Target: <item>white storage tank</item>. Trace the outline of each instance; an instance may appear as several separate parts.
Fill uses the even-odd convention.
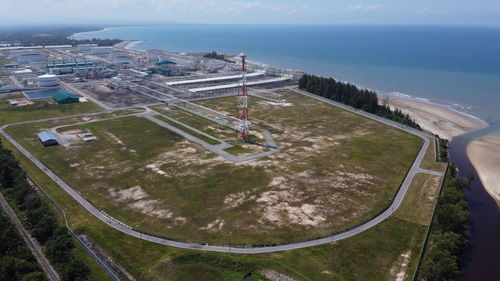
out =
[[[57,76],[53,74],[43,74],[45,75],[38,76],[38,82],[40,87],[47,87],[58,86],[59,84],[59,82]]]

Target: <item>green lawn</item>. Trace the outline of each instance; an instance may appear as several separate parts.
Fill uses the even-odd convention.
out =
[[[66,104],[60,105],[55,103],[50,99],[35,99],[35,104],[21,107],[12,107],[5,101],[10,98],[15,98],[24,97],[24,95],[19,94],[15,94],[7,97],[2,97],[0,100],[0,125],[10,124],[16,122],[41,119],[46,118],[57,117],[92,112],[97,112],[101,110],[99,106],[89,101],[81,103]]]
[[[439,190],[441,183],[441,177],[425,174],[417,174],[413,180],[405,199],[403,203],[403,208],[396,214],[400,218],[415,223],[423,225],[428,225],[430,217],[432,213],[432,206],[434,206]],[[426,208],[422,208],[420,213],[412,209],[408,206],[418,205],[426,205]]]
[[[436,159],[435,145],[435,141],[434,139],[430,139],[430,143],[429,148],[426,152],[426,153],[421,164],[421,168],[427,169],[431,170],[444,172],[446,169],[446,163],[437,162]]]
[[[159,112],[188,125],[192,127],[200,130],[216,138],[221,139],[234,139],[236,136],[236,132],[232,129],[221,126],[211,121],[182,110],[175,108],[169,107],[165,105],[158,105],[156,106],[152,106],[151,108]]]
[[[210,144],[215,145],[220,144],[220,142],[212,138],[210,138],[202,134],[196,132],[188,128],[170,120],[160,115],[157,115],[154,117],[164,122],[181,130],[204,141]]]

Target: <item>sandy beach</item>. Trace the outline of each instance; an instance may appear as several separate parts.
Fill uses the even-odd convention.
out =
[[[410,115],[423,129],[438,135],[443,138],[452,139],[456,136],[487,126],[487,123],[479,120],[446,108],[446,107],[424,102],[414,100],[398,98],[394,98],[389,101],[391,107],[397,107],[403,112]],[[467,154],[471,162],[476,170],[483,185],[487,191],[496,201],[500,208],[500,133],[496,133],[471,142],[467,148]]]
[[[126,49],[130,48],[139,43],[144,42],[143,40],[124,40],[116,44],[112,47],[122,49]]]
[[[404,113],[409,114],[423,129],[438,135],[442,138],[445,138],[450,140],[454,137],[480,128],[486,127],[488,124],[482,121],[468,116],[439,105],[407,99],[399,98],[392,98],[388,101],[391,107],[396,107]]]
[[[125,49],[128,45],[134,42],[139,41],[137,40],[125,40],[121,42],[114,45],[115,48]]]
[[[476,170],[483,185],[488,192],[496,201],[500,208],[500,133],[495,133],[473,141],[467,146],[467,154]]]

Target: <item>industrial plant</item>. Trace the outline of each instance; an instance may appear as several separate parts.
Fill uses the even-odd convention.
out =
[[[322,245],[336,249],[336,242],[352,235],[364,233],[378,223],[390,223],[414,179],[422,176],[440,178],[443,172],[421,168],[419,163],[434,161],[430,140],[433,136],[297,88],[307,75],[299,70],[275,67],[255,62],[251,52],[235,54],[169,52],[155,49],[140,51],[90,44],[81,44],[76,46],[0,47],[0,116],[2,137],[26,157],[21,159],[41,170],[39,177],[49,176],[55,190],[69,196],[82,207],[82,214],[99,220],[127,239],[132,236],[158,244],[194,250],[247,254],[277,252]],[[428,201],[436,200],[437,193],[428,194]],[[401,213],[404,220],[414,217]]]
[[[247,54],[233,55],[224,55],[222,59],[214,59],[202,54],[175,53],[152,49],[143,52],[111,47],[101,47],[94,44],[80,44],[75,47],[67,46],[56,46],[30,49],[13,47],[0,50],[5,57],[12,59],[13,63],[4,64],[1,69],[2,75],[11,77],[12,82],[0,88],[0,92],[23,92],[27,98],[52,97],[55,102],[62,104],[78,102],[80,97],[88,97],[111,108],[138,106],[157,103],[163,103],[186,111],[234,130],[236,138],[242,142],[250,143],[250,131],[252,124],[249,117],[248,96],[252,96],[278,103],[284,102],[286,98],[275,90],[288,86],[294,86],[303,73],[297,70],[277,68],[247,61]],[[205,108],[192,102],[196,100],[235,96],[235,105],[234,114],[230,115]],[[47,97],[37,93],[54,89],[56,93]]]

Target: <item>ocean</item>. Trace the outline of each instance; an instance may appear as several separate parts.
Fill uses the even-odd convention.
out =
[[[297,25],[167,25],[163,26],[139,26],[108,28],[98,31],[75,34],[74,38],[116,38],[128,40],[143,40],[129,48],[142,50],[154,48],[177,52],[199,52],[214,51],[231,54],[238,54],[242,51],[246,52],[250,60],[278,66],[299,69],[318,75],[329,76],[376,91],[381,95],[397,96],[417,99],[447,106],[460,112],[474,116],[491,124],[500,122],[500,28],[488,27],[428,26]]]
[[[278,66],[300,69],[313,74],[329,76],[377,91],[381,95],[411,98],[443,105],[488,122],[491,126],[459,137],[453,140],[450,147],[450,154],[460,171],[460,176],[477,175],[466,154],[466,146],[472,140],[500,130],[500,28],[444,26],[352,26],[234,25],[172,25],[168,26],[141,26],[110,28],[100,31],[76,34],[75,38],[115,38],[142,41],[128,47],[138,50],[154,48],[177,52],[201,52],[214,51],[237,55],[242,51],[246,52],[250,60]],[[496,203],[485,191],[479,180],[474,180],[472,190],[466,192],[471,211],[470,240],[462,260],[464,264],[462,281],[497,280],[500,273],[500,263],[494,250],[499,244],[500,215]]]

